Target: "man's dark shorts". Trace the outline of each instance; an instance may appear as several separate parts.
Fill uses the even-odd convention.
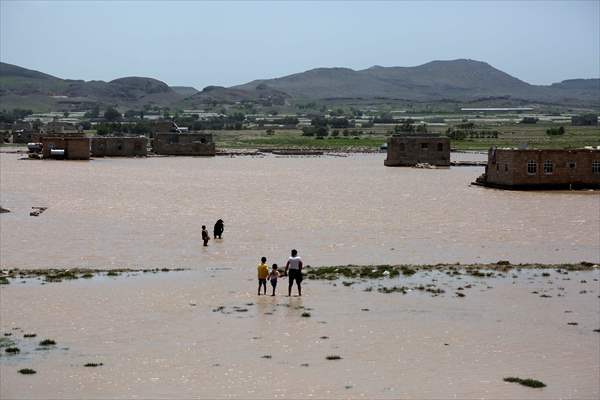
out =
[[[300,270],[292,269],[291,268],[288,272],[289,278],[289,284],[292,285],[294,280],[296,280],[297,283],[300,284],[302,280],[302,274]]]

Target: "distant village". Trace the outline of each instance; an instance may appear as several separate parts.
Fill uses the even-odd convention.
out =
[[[200,110],[183,110],[173,114],[166,112],[161,113],[127,112],[123,114],[109,106],[101,117],[98,108],[84,112],[58,112],[38,114],[14,110],[12,118],[4,111],[0,125],[0,138],[3,144],[27,144],[30,158],[49,159],[86,160],[95,157],[145,157],[149,155],[166,156],[216,156],[217,151],[212,131],[261,129],[268,132],[277,129],[294,129],[302,131],[302,135],[320,138],[327,136],[347,136],[380,125],[391,127],[387,141],[380,148],[387,153],[384,166],[422,166],[434,168],[450,166],[451,139],[459,139],[461,132],[474,133],[468,130],[469,121],[447,129],[445,135],[428,132],[427,125],[443,123],[444,118],[429,116],[418,122],[399,113],[382,114],[373,109],[355,110],[349,115],[342,110],[330,110],[324,115],[235,114],[231,115]],[[558,149],[498,148],[494,146],[489,151],[485,174],[475,180],[476,185],[507,189],[600,189],[600,148]],[[519,113],[519,124],[536,124],[540,118],[525,114],[532,109],[470,109],[464,112]],[[594,114],[557,116],[562,119],[569,118],[570,126],[598,126],[598,116]]]

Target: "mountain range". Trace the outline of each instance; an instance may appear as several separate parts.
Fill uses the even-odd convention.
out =
[[[279,105],[309,101],[352,101],[366,103],[370,101],[441,102],[471,102],[488,99],[503,98],[505,102],[517,104],[529,103],[546,104],[571,107],[586,107],[596,109],[600,107],[600,79],[571,79],[549,85],[532,85],[480,61],[461,59],[448,61],[433,61],[416,67],[389,67],[375,66],[362,70],[355,70],[347,68],[319,68],[278,78],[257,80],[231,87],[209,86],[200,91],[190,87],[170,86],[163,82],[152,78],[136,77],[124,77],[107,82],[63,79],[40,72],[5,63],[0,63],[0,108],[67,109],[85,108],[91,104],[114,105],[124,108],[140,108],[146,104],[175,107],[201,107],[207,103],[216,104],[228,104],[245,101],[265,105]]]

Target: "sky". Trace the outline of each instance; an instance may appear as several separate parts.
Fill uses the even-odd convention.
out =
[[[320,67],[346,67],[359,70],[375,65],[390,66],[417,66],[433,60],[472,59],[486,62],[503,71],[532,84],[548,84],[574,78],[598,78],[600,74],[600,1],[459,1],[418,2],[413,1],[363,2],[322,1],[220,2],[183,1],[24,1],[0,0],[0,60],[63,78],[107,81],[124,76],[146,76],[162,80],[170,85],[193,86],[199,89],[209,85],[231,86],[257,79],[278,77]]]

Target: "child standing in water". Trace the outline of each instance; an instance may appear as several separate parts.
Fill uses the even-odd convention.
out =
[[[266,263],[267,260],[266,257],[262,257],[261,260],[261,264],[257,266],[258,276],[258,293],[259,297],[261,295],[260,291],[261,289],[261,285],[263,288],[263,292],[266,296],[266,284],[267,278],[269,275],[269,269],[267,264]]]
[[[207,230],[205,225],[202,225],[202,234],[203,246],[208,246],[208,242],[210,239],[209,234]]]
[[[277,264],[272,264],[272,269],[268,277],[270,281],[272,288],[272,295],[270,296],[275,296],[276,287],[277,285],[277,281],[280,276],[279,271],[278,273],[278,268]]]

